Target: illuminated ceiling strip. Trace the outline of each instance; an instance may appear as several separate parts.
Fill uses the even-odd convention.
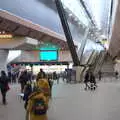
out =
[[[0,34],[0,39],[11,38],[12,38],[14,37],[10,34]]]

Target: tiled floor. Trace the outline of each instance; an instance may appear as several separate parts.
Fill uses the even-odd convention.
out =
[[[106,82],[108,83],[103,82],[99,83],[97,88],[96,91],[84,91],[84,86],[81,84],[72,84],[74,85],[67,84],[69,85],[65,84],[54,85],[53,90],[53,97],[51,102],[50,100],[50,107],[48,113],[48,120],[120,120],[120,82],[118,81],[116,82]],[[18,85],[13,85],[12,84],[11,89],[8,94],[8,105],[4,106],[1,103],[0,106],[0,120],[25,120],[25,112],[23,104],[23,102],[18,99],[17,94],[19,93],[19,89]],[[1,95],[0,97],[1,99]]]

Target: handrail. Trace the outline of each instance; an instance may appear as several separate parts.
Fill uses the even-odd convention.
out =
[[[103,57],[103,50],[99,55],[97,59],[96,57],[96,63],[95,61],[93,69],[95,73],[96,67],[97,66],[99,65],[100,70],[102,66],[103,62],[104,64],[104,59],[106,54],[105,52]],[[98,60],[99,60],[99,61],[98,62]],[[98,71],[98,68],[97,69]]]
[[[111,24],[113,12],[113,6],[114,0],[111,0],[111,2],[110,12],[109,23],[108,32],[108,36],[109,36],[111,28]]]
[[[82,78],[84,71],[85,73],[86,67],[90,66],[90,64],[89,63],[91,59],[92,58],[95,51],[96,50],[93,50],[86,64],[86,66],[82,66],[85,68],[81,71],[80,78]]]

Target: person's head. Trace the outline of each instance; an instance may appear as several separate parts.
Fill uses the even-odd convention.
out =
[[[27,74],[27,70],[26,71],[25,69],[24,74]]]
[[[43,72],[43,69],[40,69],[40,72]]]
[[[88,74],[93,75],[93,72],[91,71],[88,72],[90,73]]]
[[[5,70],[4,72],[2,69],[1,74],[2,76],[6,76]]]
[[[90,74],[90,70],[89,69],[85,72],[88,74]]]

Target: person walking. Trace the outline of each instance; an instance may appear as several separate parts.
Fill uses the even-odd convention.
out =
[[[119,74],[116,70],[115,75],[116,79],[118,79],[118,76]]]
[[[90,84],[91,90],[95,90],[97,87],[95,76],[92,71],[91,73],[90,71]]]
[[[29,97],[27,105],[27,114],[26,116],[27,120],[29,119],[30,120],[47,120],[47,114],[48,106],[50,95],[50,88],[47,78],[46,80],[46,76],[45,73],[42,77],[42,78],[37,79],[33,89],[33,91],[31,95]]]
[[[53,72],[53,80],[58,82],[56,83],[59,84],[59,79],[57,73],[55,72],[57,71]]]
[[[24,95],[23,99],[25,102],[24,106],[26,110],[26,108],[28,103],[28,99],[30,95],[32,92],[32,87],[31,82],[28,81],[24,88]]]
[[[19,78],[19,81],[21,85],[21,93],[25,92],[24,91],[24,88],[27,83],[28,80],[29,82],[29,79],[28,74],[26,69],[24,72],[22,72]]]
[[[37,81],[47,75],[45,73],[43,70],[44,69],[40,69],[40,71],[37,75],[36,81]]]
[[[100,71],[99,70],[98,75],[99,81],[101,81],[102,77],[102,72]]]
[[[5,72],[6,71],[1,71],[0,82],[0,86],[2,97],[2,101],[4,105],[7,103],[6,100],[6,94],[9,89],[8,82],[8,78]]]
[[[29,98],[27,106],[26,113],[27,113],[26,120],[48,120],[47,115],[48,105],[47,100],[43,92],[39,91],[37,93],[37,91],[33,93],[32,93]]]
[[[90,82],[90,72],[88,71],[86,71],[84,83],[85,83],[85,90],[90,89],[90,85],[89,87],[88,82]]]

